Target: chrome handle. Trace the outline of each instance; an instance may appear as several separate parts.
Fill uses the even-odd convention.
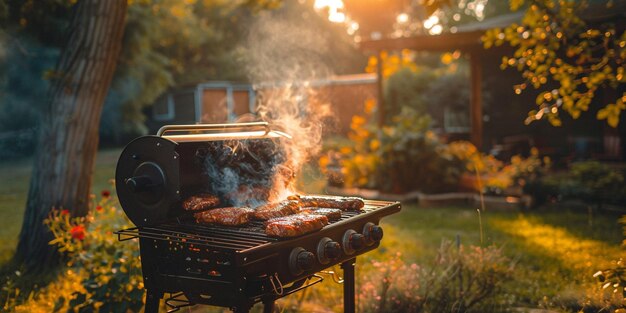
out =
[[[157,133],[157,136],[162,136],[166,133],[171,132],[181,132],[202,131],[207,132],[222,133],[222,131],[247,131],[261,130],[268,134],[271,130],[268,122],[251,122],[249,123],[238,123],[216,124],[202,124],[180,125],[166,125],[160,128]],[[223,133],[228,134],[228,132]]]

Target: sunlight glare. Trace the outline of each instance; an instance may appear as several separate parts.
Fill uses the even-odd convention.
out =
[[[316,0],[314,4],[314,9],[319,10],[326,8],[333,9],[337,9],[345,7],[342,0]]]
[[[430,29],[439,22],[439,18],[437,16],[433,15],[428,18],[428,19],[423,22],[424,27],[428,29]]]
[[[568,268],[575,271],[586,271],[590,276],[599,268],[607,268],[610,264],[610,258],[604,258],[605,255],[623,255],[619,247],[614,247],[597,240],[581,238],[564,228],[544,223],[535,219],[520,216],[519,218],[509,221],[502,219],[495,219],[493,225],[496,229],[517,237],[522,240],[524,245],[533,247],[550,258],[553,258]]]
[[[331,12],[329,15],[328,20],[335,23],[341,23],[345,22],[346,18],[345,14],[341,12]]]
[[[328,9],[328,20],[335,23],[344,23],[347,19],[345,13],[339,11],[344,8],[344,4],[342,0],[316,0],[313,7],[317,10]]]
[[[401,13],[396,17],[396,21],[401,24],[407,23],[409,19],[409,15],[406,13]]]
[[[429,32],[432,35],[438,35],[442,33],[443,29],[442,25],[438,24],[432,27]]]

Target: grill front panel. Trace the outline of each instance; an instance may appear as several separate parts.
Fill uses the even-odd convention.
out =
[[[180,217],[173,221],[156,225],[131,228],[117,232],[121,241],[139,237],[142,261],[142,266],[145,288],[173,293],[182,291],[192,302],[231,307],[235,304],[244,302],[257,303],[263,296],[272,295],[278,296],[281,285],[285,286],[311,276],[315,273],[377,248],[380,242],[373,242],[349,255],[343,252],[335,259],[326,264],[321,264],[316,260],[310,269],[297,274],[290,270],[290,255],[294,249],[303,249],[316,254],[318,244],[322,238],[329,238],[333,241],[342,243],[345,232],[351,230],[361,234],[366,223],[378,224],[381,218],[400,211],[400,203],[366,200],[363,212],[344,211],[340,219],[331,222],[320,231],[289,239],[280,239],[269,237],[264,233],[263,222],[254,221],[245,227],[233,227],[197,224],[189,217]]]

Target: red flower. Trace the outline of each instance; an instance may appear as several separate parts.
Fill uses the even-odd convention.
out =
[[[108,190],[102,190],[101,193],[102,197],[107,198],[110,196],[110,191]]]
[[[77,225],[73,227],[72,228],[70,231],[71,236],[75,239],[82,240],[85,238],[85,227],[82,225]]]
[[[61,210],[60,214],[63,215],[68,215],[70,214],[69,210],[65,209]]]
[[[99,205],[97,206],[96,207],[97,212],[98,211],[102,211],[103,209],[103,207]]]

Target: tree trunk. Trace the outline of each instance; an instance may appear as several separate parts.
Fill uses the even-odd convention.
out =
[[[15,259],[30,269],[36,269],[59,263],[58,252],[48,244],[52,236],[43,222],[52,208],[69,210],[73,216],[84,216],[88,213],[91,181],[98,144],[98,133],[103,104],[113,76],[121,49],[127,5],[127,0],[81,0],[77,3],[69,31],[69,40],[61,54],[49,92],[40,129],[39,139],[22,228],[20,234]]]

